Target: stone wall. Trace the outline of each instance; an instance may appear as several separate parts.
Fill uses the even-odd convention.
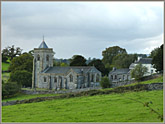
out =
[[[22,93],[27,94],[61,94],[70,93],[74,93],[78,92],[87,91],[95,89],[101,89],[101,87],[89,87],[89,88],[75,89],[68,90],[70,89],[66,90],[61,90],[57,91],[53,90],[55,91],[51,90],[46,90],[44,91],[40,90],[42,91],[32,90],[22,90]]]

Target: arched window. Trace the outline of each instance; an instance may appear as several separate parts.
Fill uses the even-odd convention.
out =
[[[46,56],[46,61],[49,61],[49,55]]]
[[[100,77],[98,73],[96,77],[96,82],[99,82]]]
[[[56,83],[57,82],[57,78],[55,76],[54,78],[54,82]]]
[[[92,74],[92,80],[90,81],[94,82],[94,74]]]
[[[38,53],[37,57],[37,61],[40,61],[40,55]]]
[[[44,82],[46,82],[46,77],[44,77]]]
[[[70,75],[70,82],[73,82],[73,77],[74,76]]]

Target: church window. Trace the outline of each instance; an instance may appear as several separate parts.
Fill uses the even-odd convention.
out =
[[[40,55],[38,53],[37,58],[37,60],[40,61]]]
[[[92,74],[92,78],[91,81],[94,82],[94,74]]]
[[[46,82],[46,77],[44,77],[44,82]]]
[[[49,61],[49,55],[46,56],[46,61]]]
[[[70,82],[73,82],[73,77],[74,76],[70,75]]]
[[[99,74],[97,74],[96,81],[97,82],[99,82],[99,78],[100,78]]]
[[[57,82],[57,78],[55,76],[54,78],[54,82],[56,83]]]

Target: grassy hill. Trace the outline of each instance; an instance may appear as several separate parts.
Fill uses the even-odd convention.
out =
[[[8,71],[8,69],[10,65],[11,64],[7,63],[2,62],[2,71]],[[2,74],[2,78],[5,82],[9,79],[10,75],[10,73],[5,73],[7,72],[3,73]]]
[[[3,106],[2,109],[2,122],[160,122],[160,119],[158,119],[156,114],[150,112],[149,108],[145,107],[144,106],[144,105],[136,101],[137,100],[144,103],[147,102],[152,101],[153,104],[149,105],[157,111],[162,114],[163,112],[163,92],[164,91],[160,90],[158,91],[152,91],[146,92],[148,91],[134,92],[129,92],[122,94],[99,95],[95,96],[87,96],[64,99],[58,99],[54,100],[35,103],[23,104],[19,104],[11,106]]]
[[[26,104],[20,104],[9,106],[2,106],[2,122],[161,122],[160,118],[158,118],[158,115],[151,111],[148,107],[144,106],[144,103],[150,102],[149,106],[155,110],[162,115],[163,113],[163,90],[154,90],[152,91],[146,91],[134,92],[132,91],[124,93],[120,93],[107,94],[91,96],[86,96],[67,98],[56,99],[47,101],[30,103]],[[53,96],[60,95],[58,94],[44,94],[28,95],[20,94],[12,98],[5,99],[2,101],[20,100],[34,98],[38,97]],[[157,83],[163,82],[163,77],[161,76],[154,79],[146,81],[140,82],[140,84]],[[112,90],[113,88],[108,89],[100,89],[103,91]]]

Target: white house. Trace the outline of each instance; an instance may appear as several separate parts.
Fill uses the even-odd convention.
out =
[[[134,69],[136,65],[141,63],[143,67],[144,66],[147,67],[148,71],[147,72],[144,76],[148,76],[153,74],[156,73],[156,69],[153,67],[152,62],[152,58],[144,58],[138,57],[138,60],[131,64],[129,67],[130,70]]]

